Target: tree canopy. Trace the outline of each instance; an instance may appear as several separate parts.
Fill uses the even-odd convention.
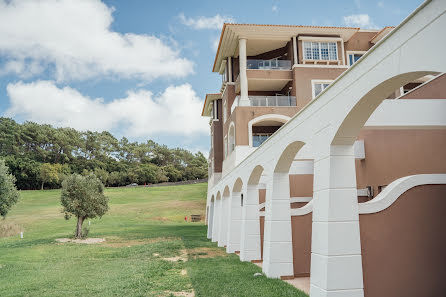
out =
[[[17,202],[19,197],[19,193],[15,186],[15,180],[14,176],[9,173],[8,168],[5,164],[4,160],[0,160],[0,216],[5,217],[13,205]]]
[[[102,217],[108,210],[108,199],[104,194],[104,187],[102,183],[93,173],[85,177],[77,174],[69,175],[62,183],[61,202],[63,207],[63,211],[67,220],[73,215],[77,218],[76,238],[80,238],[83,236],[82,231],[82,225],[85,219],[91,218]]]
[[[143,184],[156,183],[167,181],[178,181],[207,178],[207,161],[201,152],[194,154],[187,150],[180,148],[170,148],[150,140],[143,142],[132,142],[124,137],[119,140],[107,131],[99,132],[87,131],[83,132],[70,128],[57,128],[47,125],[28,122],[20,124],[9,118],[0,118],[0,157],[3,157],[12,174],[17,178],[16,184],[19,189],[39,189],[43,186],[47,188],[58,188],[66,175],[74,173],[87,175],[93,172],[106,186],[121,186],[133,183]]]

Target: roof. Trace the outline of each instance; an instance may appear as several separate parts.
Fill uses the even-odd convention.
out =
[[[209,94],[206,94],[206,96],[202,111],[202,116],[211,116],[209,107],[211,102],[215,100],[221,99],[222,97],[221,93],[213,93]]]
[[[375,44],[385,36],[396,27],[390,26],[386,26],[374,35],[372,39],[369,41],[374,44]]]
[[[288,41],[290,41],[293,36],[304,35],[327,35],[340,36],[344,41],[348,41],[361,28],[353,27],[312,26],[294,25],[272,25],[250,24],[235,24],[225,23],[223,26],[213,68],[213,72],[218,72],[222,60],[229,56],[234,56],[238,49],[238,38],[246,38],[249,40],[248,44],[262,41],[277,45],[277,48],[281,46],[285,46]],[[256,49],[256,44],[251,47]],[[248,54],[249,56],[249,48],[247,48]],[[380,30],[376,30],[377,34]]]

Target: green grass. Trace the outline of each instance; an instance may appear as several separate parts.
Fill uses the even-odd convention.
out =
[[[184,223],[184,216],[192,214],[204,214],[207,184],[195,184],[182,186],[149,188],[115,188],[106,190],[106,194],[110,199],[110,210],[103,218],[91,220],[89,237],[99,237],[107,239],[105,243],[90,245],[55,242],[56,238],[72,237],[76,220],[64,220],[59,201],[60,190],[36,191],[22,191],[20,200],[5,220],[0,220],[0,225],[10,225],[17,232],[24,230],[25,239],[20,239],[18,234],[0,239],[0,296],[171,296],[175,292],[185,292],[194,290],[196,296],[208,297],[237,296],[308,296],[283,281],[269,279],[263,276],[254,278],[253,274],[262,270],[253,264],[240,262],[237,255],[229,255],[206,239],[206,226],[202,223]],[[186,254],[183,260],[171,261],[165,258]]]

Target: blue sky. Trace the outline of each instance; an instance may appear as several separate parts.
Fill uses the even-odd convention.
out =
[[[0,113],[21,122],[28,120],[60,126],[69,126],[82,130],[109,130],[118,138],[125,136],[131,140],[144,141],[151,139],[172,147],[180,146],[195,151],[200,150],[206,153],[209,149],[209,133],[208,120],[200,117],[201,108],[205,94],[218,92],[221,82],[220,76],[211,72],[222,22],[272,24],[358,26],[365,28],[379,28],[397,25],[423,2],[414,0],[384,1],[347,0],[337,1],[293,1],[289,0],[247,1],[172,1],[114,0],[104,1],[38,0],[28,1],[0,0],[0,94]]]

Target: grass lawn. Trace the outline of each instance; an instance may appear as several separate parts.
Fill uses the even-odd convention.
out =
[[[212,297],[235,296],[239,297],[266,296],[308,296],[282,281],[269,279],[263,276],[254,278],[252,274],[262,271],[255,264],[239,262],[238,256],[226,254],[224,250],[206,239],[206,226],[202,223],[184,223],[184,216],[192,214],[204,214],[206,199],[206,183],[181,186],[146,188],[115,188],[106,190],[106,194],[110,199],[110,211],[101,219],[91,220],[89,237],[106,238],[105,243],[93,244],[57,243],[55,239],[73,236],[76,220],[65,221],[61,212],[60,190],[22,191],[20,200],[4,220],[0,220],[0,226],[9,226],[14,236],[0,238],[0,296],[193,296]],[[25,239],[20,239],[18,233],[23,228]]]

